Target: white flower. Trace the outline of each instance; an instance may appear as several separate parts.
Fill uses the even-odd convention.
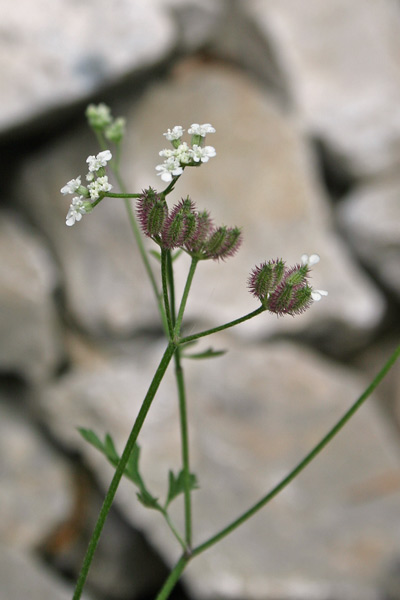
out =
[[[74,197],[71,204],[66,217],[66,225],[71,226],[77,221],[79,221],[82,219],[82,215],[87,212],[84,206],[84,199],[83,195],[78,197]]]
[[[168,129],[166,133],[163,134],[166,138],[169,141],[173,141],[181,138],[183,134],[184,130],[181,126],[175,126],[172,129]]]
[[[81,185],[81,177],[79,176],[75,179],[70,180],[61,190],[60,190],[62,194],[66,195],[67,194],[72,194],[76,192]]]
[[[109,182],[107,176],[103,176],[98,178],[93,182],[88,185],[88,189],[92,200],[97,200],[99,197],[101,192],[107,192],[111,190],[113,186]]]
[[[311,298],[315,301],[320,301],[322,297],[323,296],[327,296],[328,294],[328,292],[324,290],[313,290],[311,293]]]
[[[198,135],[202,137],[205,137],[207,133],[215,133],[215,129],[211,124],[207,123],[202,125],[195,123],[191,125],[192,126],[188,129],[188,133],[192,135]]]
[[[313,266],[313,265],[317,264],[320,260],[320,259],[319,255],[315,254],[313,254],[310,256],[306,255],[308,254],[303,254],[301,257],[301,261],[303,265]]]
[[[193,151],[188,145],[185,141],[183,143],[179,145],[175,152],[175,155],[177,159],[178,159],[180,163],[187,164],[191,162],[194,157],[193,152]]]
[[[216,156],[216,152],[214,147],[210,146],[201,147],[195,144],[194,146],[193,144],[193,159],[196,163],[200,161],[204,163],[208,162],[209,158]]]
[[[158,175],[160,175],[162,180],[166,182],[172,181],[173,176],[178,176],[183,173],[183,169],[180,165],[179,160],[172,156],[166,159],[163,164],[159,165],[155,167],[157,171],[159,171]]]
[[[106,150],[97,154],[97,156],[89,156],[86,161],[89,166],[89,172],[94,172],[98,171],[102,167],[106,167],[107,163],[112,157],[110,150]]]
[[[159,152],[159,155],[166,158],[175,157],[176,157],[176,150],[174,149],[164,149]]]

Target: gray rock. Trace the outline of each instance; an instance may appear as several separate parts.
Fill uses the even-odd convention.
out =
[[[37,382],[46,377],[56,366],[62,355],[62,346],[59,322],[53,297],[54,292],[59,281],[56,266],[42,239],[22,222],[3,210],[0,214],[0,365],[1,371],[9,371],[30,380]]]
[[[189,194],[201,209],[208,208],[217,223],[243,226],[244,244],[236,257],[220,264],[210,261],[199,265],[188,304],[188,316],[196,323],[223,323],[253,310],[258,306],[246,289],[247,276],[254,265],[279,256],[285,258],[289,265],[298,262],[303,252],[320,254],[321,262],[313,273],[313,286],[330,291],[328,298],[299,318],[277,319],[273,316],[255,320],[239,330],[258,335],[280,332],[328,329],[334,347],[349,348],[374,330],[381,319],[384,306],[380,294],[370,281],[358,268],[335,231],[326,198],[317,178],[313,156],[294,115],[279,107],[271,96],[238,71],[222,66],[205,66],[189,60],[184,62],[171,81],[154,85],[143,98],[139,106],[128,112],[129,131],[123,162],[129,189],[142,189],[150,184],[163,189],[154,167],[159,162],[158,151],[167,145],[161,134],[168,128],[180,123],[187,129],[192,122],[211,122],[216,128],[216,134],[208,136],[206,143],[216,146],[217,156],[199,169],[188,169],[176,187],[171,202]],[[188,264],[176,263],[179,285],[183,284]]]
[[[46,599],[57,600],[71,600],[72,589],[64,583],[35,559],[26,553],[15,551],[0,545],[0,582],[2,600],[42,600]]]
[[[84,176],[87,170],[86,156],[97,153],[97,144],[92,134],[86,130],[73,135],[29,162],[20,174],[17,194],[22,211],[27,212],[32,222],[45,234],[58,261],[64,284],[66,308],[78,326],[96,335],[123,335],[145,324],[154,324],[156,305],[151,296],[151,290],[146,280],[146,274],[139,258],[123,202],[117,199],[102,204],[96,212],[86,216],[83,221],[70,228],[65,225],[65,218],[71,198],[60,195],[60,189],[67,181],[80,173]],[[29,199],[25,193],[28,185],[30,190]]]
[[[353,176],[361,177],[396,168],[400,159],[400,75],[397,65],[400,48],[400,12],[398,3],[393,0],[385,0],[371,4],[368,0],[357,0],[350,3],[345,0],[311,0],[305,3],[298,3],[292,0],[252,0],[241,4],[242,9],[251,17],[270,42],[288,80],[288,86],[309,131],[325,140],[342,159]]]
[[[324,599],[378,600],[380,587],[380,576],[399,551],[399,489],[386,484],[398,474],[398,447],[372,403],[368,402],[315,462],[263,511],[229,537],[192,562],[184,578],[194,598]],[[303,348],[284,344],[247,348],[243,354],[227,335],[222,337],[225,346],[233,348],[225,357],[205,363],[189,362],[186,367],[191,437],[192,469],[198,474],[201,488],[193,494],[195,544],[200,543],[229,523],[276,484],[322,437],[363,390],[366,384],[351,372],[319,358]],[[50,390],[43,400],[43,409],[55,432],[75,448],[80,448],[104,485],[108,485],[112,471],[100,454],[80,439],[75,429],[76,424],[94,429],[100,436],[110,431],[121,451],[146,389],[146,360],[156,364],[163,350],[158,348],[138,349],[131,365],[125,360],[73,372]],[[140,436],[142,468],[146,482],[155,495],[164,498],[168,468],[180,469],[179,434],[174,386],[170,372],[162,384]],[[157,515],[132,502],[133,486],[125,480],[117,494],[118,505],[134,524],[143,527],[150,539],[172,565],[180,549]],[[176,501],[171,511],[174,521],[182,528],[180,501]]]
[[[151,0],[145,2],[118,0],[111,5],[105,0],[80,3],[73,0],[64,0],[50,5],[44,0],[38,0],[34,8],[30,0],[22,0],[17,3],[2,7],[0,11],[2,25],[0,70],[3,89],[0,116],[0,131],[54,109],[67,106],[79,100],[84,100],[104,86],[117,83],[127,75],[152,67],[172,51],[176,36],[176,31],[173,21],[166,11],[161,9],[158,2]]]
[[[11,398],[17,406],[13,407],[0,402],[0,468],[2,483],[0,490],[0,501],[2,517],[0,523],[0,539],[9,546],[25,551],[36,548],[53,529],[71,511],[71,473],[67,465],[42,438],[26,417],[18,412],[18,398]],[[16,598],[25,596],[13,596]]]
[[[370,182],[360,186],[340,203],[338,207],[338,218],[340,223],[347,235],[349,242],[359,257],[385,286],[400,298],[400,204],[399,200],[400,188],[400,181],[398,177],[393,177]]]
[[[282,255],[290,265],[299,261],[301,254],[317,252],[321,255],[321,268],[315,271],[314,287],[330,290],[329,297],[296,320],[267,317],[240,330],[261,336],[290,331],[329,331],[333,347],[350,349],[365,341],[381,321],[384,305],[381,295],[358,269],[334,231],[327,203],[316,178],[312,156],[293,117],[279,109],[274,102],[245,76],[229,68],[205,67],[193,61],[187,61],[170,81],[153,85],[134,109],[125,104],[114,112],[128,115],[128,131],[122,159],[128,190],[137,192],[150,185],[163,188],[154,168],[161,160],[157,152],[166,145],[162,133],[179,122],[187,128],[193,121],[213,122],[218,132],[208,141],[217,147],[218,156],[200,169],[189,169],[178,184],[172,202],[189,193],[201,209],[208,208],[217,222],[243,226],[245,243],[236,258],[220,264],[210,261],[199,265],[188,306],[188,318],[197,324],[210,326],[228,321],[255,309],[258,304],[247,291],[247,278],[252,268],[263,261]],[[81,326],[93,332],[123,335],[140,327],[155,327],[155,303],[134,246],[121,200],[110,199],[72,228],[66,228],[64,221],[70,199],[61,199],[59,188],[69,179],[85,172],[85,157],[94,152],[95,144],[79,132],[69,140],[30,161],[19,176],[19,197],[24,209],[51,241],[65,277],[65,290],[68,307]],[[184,258],[176,263],[178,292],[182,288],[189,262]],[[30,190],[29,203],[25,199],[28,185]],[[155,270],[159,265],[152,259]]]

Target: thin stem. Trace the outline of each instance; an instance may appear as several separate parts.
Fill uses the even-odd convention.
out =
[[[171,318],[173,326],[175,326],[176,318],[176,308],[175,293],[175,289],[173,269],[171,251],[167,250],[166,252],[167,256],[167,273],[168,283],[171,301],[170,303],[171,307]]]
[[[143,195],[142,194],[138,193],[130,193],[132,194],[126,193],[114,193],[108,192],[104,194],[104,197],[115,198],[139,198]],[[117,172],[115,171],[114,171],[115,173]]]
[[[182,321],[184,312],[186,305],[188,296],[193,279],[196,268],[197,267],[198,259],[193,257],[191,263],[185,286],[183,293],[175,325],[174,332],[175,337],[179,336]]]
[[[220,326],[203,331],[180,339],[178,344],[184,344],[212,334],[232,327],[248,320],[260,314],[266,310],[262,305],[261,307],[242,317]]]
[[[148,256],[148,254],[144,246],[142,238],[128,195],[124,200],[131,228],[136,242],[146,271],[149,279],[156,299],[164,330],[167,334],[168,330],[168,324],[161,295],[159,291],[158,284],[155,278]],[[124,191],[125,189],[124,183],[118,170],[114,168],[114,174],[117,180],[120,189]]]
[[[179,178],[180,176],[181,175],[174,177],[171,182],[161,193],[161,195],[165,197],[167,195],[173,191],[175,184]]]
[[[184,501],[185,523],[185,539],[188,548],[191,548],[192,538],[192,519],[191,500],[190,477],[189,442],[188,424],[186,402],[186,396],[183,369],[181,363],[181,350],[178,346],[174,356],[175,368],[175,376],[177,384],[179,405],[180,432],[181,434],[181,446],[182,466],[184,482]],[[174,277],[171,252],[167,251],[167,265],[168,279],[171,302],[171,312],[172,322],[175,327],[176,322],[175,310],[175,290]]]
[[[128,461],[142,426],[158,388],[176,348],[175,344],[169,343],[157,369],[143,402],[136,419],[113,477],[104,501],[93,533],[86,553],[81,571],[78,579],[73,597],[73,600],[77,600],[80,598],[89,570],[103,527]]]
[[[162,248],[161,251],[161,263],[162,285],[164,305],[164,308],[167,320],[169,339],[173,338],[172,337],[173,331],[173,324],[171,316],[171,308],[169,299],[168,288],[167,259],[167,251]]]
[[[181,443],[182,466],[184,482],[184,499],[185,521],[185,538],[187,546],[190,550],[192,543],[192,514],[191,499],[190,476],[189,443],[188,422],[187,415],[186,398],[183,369],[181,365],[180,352],[179,346],[174,356],[175,366],[175,372],[178,390]]]
[[[187,545],[178,532],[172,522],[166,509],[162,509],[161,511],[165,519],[168,526],[179,543],[184,551],[185,552],[188,550]]]
[[[189,555],[183,554],[170,574],[156,598],[156,600],[166,600],[177,583],[181,575],[190,559]]]
[[[396,361],[400,355],[400,345],[394,352],[372,382],[350,408],[342,417],[322,439],[303,459],[290,473],[267,494],[259,501],[248,510],[226,527],[193,550],[192,556],[196,556],[212,546],[228,535],[262,508],[269,502],[293,480],[323,449],[337,434],[366,400],[376,388]]]

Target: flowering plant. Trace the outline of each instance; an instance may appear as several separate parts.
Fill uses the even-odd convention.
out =
[[[310,285],[311,268],[319,262],[318,254],[303,254],[298,264],[287,266],[282,258],[268,260],[253,268],[248,277],[248,290],[259,302],[259,306],[253,311],[230,322],[190,335],[182,335],[185,309],[197,266],[203,260],[225,261],[236,254],[242,243],[242,233],[240,227],[215,225],[209,212],[199,209],[188,195],[170,207],[167,200],[185,169],[200,166],[216,156],[216,148],[205,144],[206,136],[216,131],[211,124],[192,124],[188,129],[191,142],[181,141],[185,130],[178,124],[163,134],[171,146],[159,152],[164,162],[155,167],[158,175],[167,186],[161,191],[149,188],[137,193],[126,193],[119,169],[120,149],[124,134],[125,122],[122,118],[114,119],[107,105],[89,105],[87,112],[88,120],[98,139],[102,151],[87,158],[88,170],[85,186],[80,175],[61,188],[61,193],[74,195],[65,220],[68,227],[76,224],[106,198],[121,198],[125,203],[133,233],[152,288],[167,341],[166,348],[143,401],[122,454],[118,454],[111,436],[107,434],[103,442],[93,430],[80,428],[81,435],[101,452],[116,468],[86,554],[73,598],[80,598],[102,529],[122,477],[126,476],[138,489],[137,498],[143,505],[160,513],[181,547],[182,554],[158,595],[156,600],[166,600],[189,562],[237,528],[265,505],[294,479],[340,430],[373,391],[400,354],[399,346],[372,383],[324,437],[283,480],[230,524],[199,545],[193,546],[191,497],[198,484],[196,474],[191,473],[184,373],[182,362],[184,346],[206,336],[238,325],[265,312],[269,312],[279,316],[300,314],[327,295],[327,291],[315,289]],[[178,392],[182,454],[182,469],[177,473],[169,470],[168,487],[164,503],[155,497],[147,487],[140,470],[140,450],[137,439],[162,379],[173,358]],[[180,303],[176,303],[174,276],[174,260],[183,252],[190,256],[191,261]],[[181,494],[184,499],[184,532],[180,532],[171,520],[168,510],[171,502]],[[143,235],[151,239],[158,248],[157,255],[160,265],[160,276],[156,276],[143,243]],[[107,174],[111,169],[122,191],[114,193]],[[221,354],[210,349],[191,356],[195,358],[214,357]],[[131,199],[136,199],[136,214],[131,204]],[[109,150],[110,143],[116,147],[114,151]]]

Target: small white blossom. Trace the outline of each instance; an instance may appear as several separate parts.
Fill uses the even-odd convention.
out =
[[[175,155],[177,159],[178,159],[180,163],[187,164],[191,162],[194,157],[193,151],[188,145],[185,141],[183,143],[179,145],[175,152]]]
[[[313,254],[310,256],[306,255],[308,254],[303,254],[301,257],[301,261],[303,265],[313,266],[313,265],[317,264],[320,260],[320,259],[319,255],[315,254]]]
[[[160,175],[162,180],[166,182],[172,181],[173,176],[178,176],[183,173],[183,169],[180,165],[179,161],[173,156],[166,160],[163,164],[156,166],[156,170],[159,171],[158,175]]]
[[[159,152],[159,155],[166,158],[175,157],[176,157],[176,149],[164,149]]]
[[[72,194],[76,192],[81,185],[81,177],[79,176],[75,179],[70,180],[61,190],[60,190],[62,194],[66,195],[67,194]]]
[[[184,130],[181,126],[175,126],[172,129],[168,129],[166,133],[163,134],[166,138],[169,141],[173,141],[181,138],[183,134]]]
[[[76,221],[80,221],[82,219],[82,215],[87,213],[84,204],[84,199],[83,195],[78,197],[74,197],[71,204],[66,217],[66,225],[70,226],[74,225]]]
[[[107,163],[112,157],[110,150],[106,150],[97,154],[97,156],[89,156],[86,161],[89,166],[89,172],[94,172],[98,171],[102,167],[106,167]]]
[[[86,180],[89,182],[93,181],[95,177],[95,174],[91,172],[89,172],[86,176]]]
[[[210,146],[208,146],[202,147],[195,144],[194,146],[193,144],[193,159],[196,163],[200,161],[204,163],[208,162],[209,158],[216,156],[216,152],[214,147]]]
[[[311,292],[311,296],[314,301],[320,301],[322,297],[323,296],[327,296],[328,294],[328,292],[324,290],[314,290]]]
[[[109,182],[107,176],[103,176],[96,179],[96,180],[89,184],[88,189],[92,200],[97,200],[99,197],[101,192],[107,192],[111,190],[113,186]]]
[[[211,124],[207,123],[202,125],[195,123],[196,124],[192,124],[190,128],[188,129],[188,133],[192,135],[198,135],[202,137],[205,137],[207,133],[215,133],[215,129]]]

